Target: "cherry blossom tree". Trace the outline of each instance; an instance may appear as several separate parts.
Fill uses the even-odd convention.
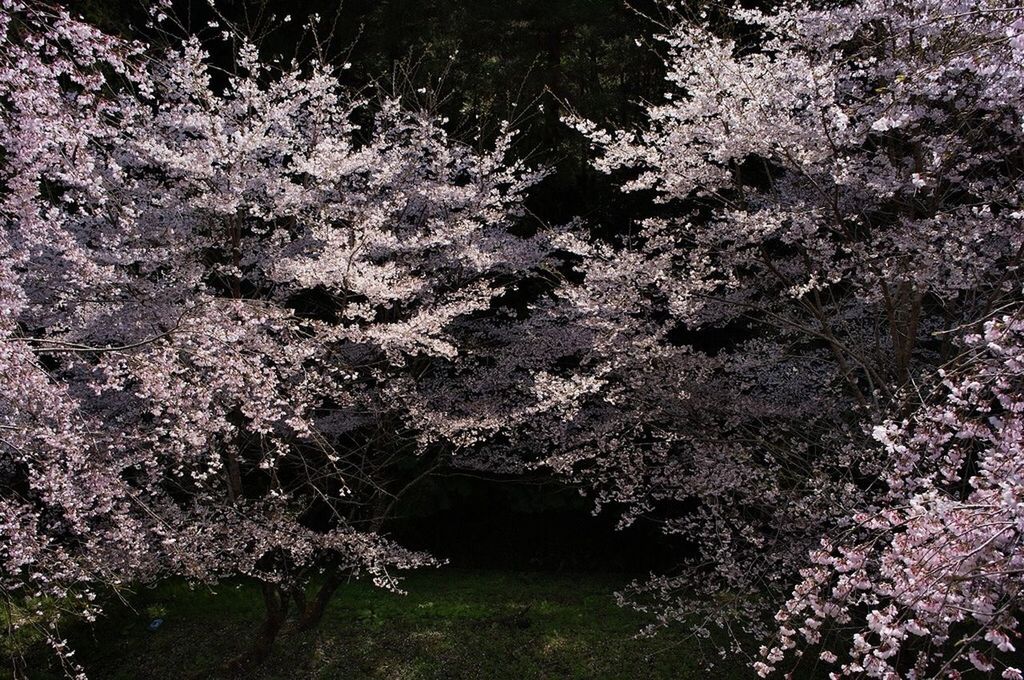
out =
[[[878,426],[873,435],[886,452],[879,491],[822,540],[789,600],[776,617],[781,624],[778,645],[765,649],[758,670],[764,675],[812,648],[824,664],[837,664],[836,676],[901,677],[957,676],[960,672],[998,672],[1002,678],[1021,678],[1020,662],[1012,657],[1019,639],[1022,550],[1022,457],[1021,450],[1023,323],[1018,309],[985,323],[981,332],[967,336],[964,356],[941,371],[935,395],[908,417]]]
[[[534,400],[516,434],[545,464],[591,486],[599,503],[623,506],[625,522],[652,517],[693,544],[695,556],[676,574],[654,577],[623,597],[655,612],[661,624],[684,620],[706,635],[712,623],[762,638],[812,552],[821,560],[821,539],[849,529],[852,513],[876,506],[878,489],[893,482],[893,453],[871,439],[875,423],[907,419],[920,402],[915,388],[956,355],[956,338],[1020,295],[1022,91],[1024,10],[994,2],[860,0],[852,3],[786,4],[772,11],[717,7],[679,17],[665,33],[669,89],[663,102],[643,105],[648,124],[640,130],[608,131],[578,115],[568,120],[594,143],[597,168],[622,177],[623,189],[653,195],[652,211],[629,234],[613,241],[569,232],[560,244],[578,263],[550,306],[544,347],[556,361],[532,370]],[[980,531],[965,542],[983,554],[992,531]],[[929,582],[951,587],[957,580],[948,573]],[[859,646],[858,663],[879,648]],[[1005,592],[989,604],[1004,613]],[[1020,457],[1010,437],[1003,455]],[[937,630],[932,643],[956,642]],[[892,506],[892,523],[906,513]]]
[[[514,134],[506,129],[488,149],[449,139],[440,120],[390,99],[373,102],[344,89],[327,63],[272,65],[232,25],[222,26],[236,53],[232,70],[217,72],[198,38],[164,51],[106,36],[57,8],[4,0],[0,26],[8,46],[0,69],[3,163],[2,363],[3,587],[9,602],[19,597],[94,600],[97,584],[118,586],[174,574],[205,582],[241,574],[261,581],[268,614],[244,663],[265,657],[293,600],[301,607],[299,626],[314,625],[345,575],[368,571],[379,585],[395,587],[392,570],[436,563],[429,556],[405,550],[381,535],[382,521],[402,492],[444,458],[432,438],[405,425],[406,395],[393,385],[460,356],[455,321],[487,310],[506,284],[538,264],[544,252],[537,240],[512,235],[525,190],[542,176],[507,157]],[[327,570],[313,599],[305,599],[306,583],[314,572]],[[362,130],[355,114],[370,111],[373,123]],[[65,645],[54,627],[47,629],[55,647]]]

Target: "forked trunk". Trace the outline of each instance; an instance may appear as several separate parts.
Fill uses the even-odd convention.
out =
[[[230,661],[227,665],[227,672],[233,677],[244,677],[245,671],[261,664],[268,658],[278,635],[284,624],[288,609],[288,598],[279,585],[268,583],[262,583],[262,591],[265,608],[265,617],[251,646],[248,650]]]
[[[312,629],[319,625],[330,599],[342,582],[342,574],[338,569],[332,569],[327,575],[326,579],[312,599],[306,602],[305,606],[300,615],[296,628],[301,631]]]

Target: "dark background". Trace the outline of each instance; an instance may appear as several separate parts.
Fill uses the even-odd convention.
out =
[[[664,536],[655,523],[642,520],[624,530],[616,530],[617,515],[611,508],[594,516],[591,501],[581,496],[577,490],[552,480],[532,482],[486,479],[456,472],[428,479],[406,498],[390,526],[390,534],[406,547],[425,550],[457,567],[578,572],[617,572],[645,574],[651,571],[668,571],[677,563],[680,545]]]
[[[216,0],[218,10],[258,43],[264,58],[303,62],[318,57],[335,65],[352,64],[338,73],[343,83],[354,88],[401,96],[406,107],[427,109],[447,119],[450,134],[472,144],[481,130],[485,141],[503,121],[511,121],[520,132],[517,155],[556,171],[531,194],[529,208],[537,220],[558,225],[578,216],[606,235],[624,233],[640,205],[650,209],[650,196],[621,194],[610,179],[590,168],[587,142],[559,119],[568,107],[591,120],[623,127],[639,118],[641,101],[660,100],[665,89],[660,24],[669,20],[657,0],[355,0]],[[216,18],[206,0],[174,0],[174,20],[161,23],[166,32],[147,27],[149,17],[141,0],[65,0],[64,4],[104,30],[131,37],[143,35],[156,44],[177,39],[186,32],[201,37],[215,61],[230,69],[231,48],[208,23]],[[318,44],[304,27],[313,15],[319,15]]]

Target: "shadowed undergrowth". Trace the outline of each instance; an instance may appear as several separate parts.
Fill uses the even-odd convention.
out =
[[[700,643],[681,630],[668,631],[648,640],[633,637],[644,619],[633,611],[616,607],[611,592],[624,584],[622,577],[458,570],[449,568],[414,573],[403,584],[409,593],[403,597],[362,582],[349,583],[338,592],[318,630],[302,633],[286,630],[268,662],[250,678],[524,679],[529,678],[680,678],[708,677],[700,658]],[[206,678],[226,659],[244,649],[263,612],[257,587],[247,583],[225,583],[211,591],[173,582],[139,592],[127,606],[108,607],[108,614],[94,625],[67,631],[91,679],[127,680],[137,678]],[[739,661],[717,665],[710,674],[717,678],[751,677]],[[57,678],[59,674],[42,655],[35,661],[32,678]],[[165,620],[155,632],[146,627],[154,617]]]

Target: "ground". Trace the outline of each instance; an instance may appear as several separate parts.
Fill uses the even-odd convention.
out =
[[[410,680],[642,679],[743,678],[752,676],[739,661],[705,671],[698,641],[681,630],[664,632],[653,638],[635,638],[645,619],[634,611],[617,607],[611,594],[628,580],[621,576],[479,571],[444,569],[417,571],[402,583],[408,594],[398,596],[361,581],[344,586],[336,595],[319,630],[308,633],[285,632],[276,646],[273,658],[257,673],[249,676],[252,680],[324,678]],[[77,656],[92,680],[179,679],[214,677],[213,671],[224,660],[241,651],[262,613],[257,589],[246,583],[223,584],[215,589],[193,589],[179,582],[137,592],[129,607],[114,607],[97,624],[70,632]],[[61,676],[38,659],[29,677],[47,680]],[[147,627],[155,617],[164,621],[154,632]]]

